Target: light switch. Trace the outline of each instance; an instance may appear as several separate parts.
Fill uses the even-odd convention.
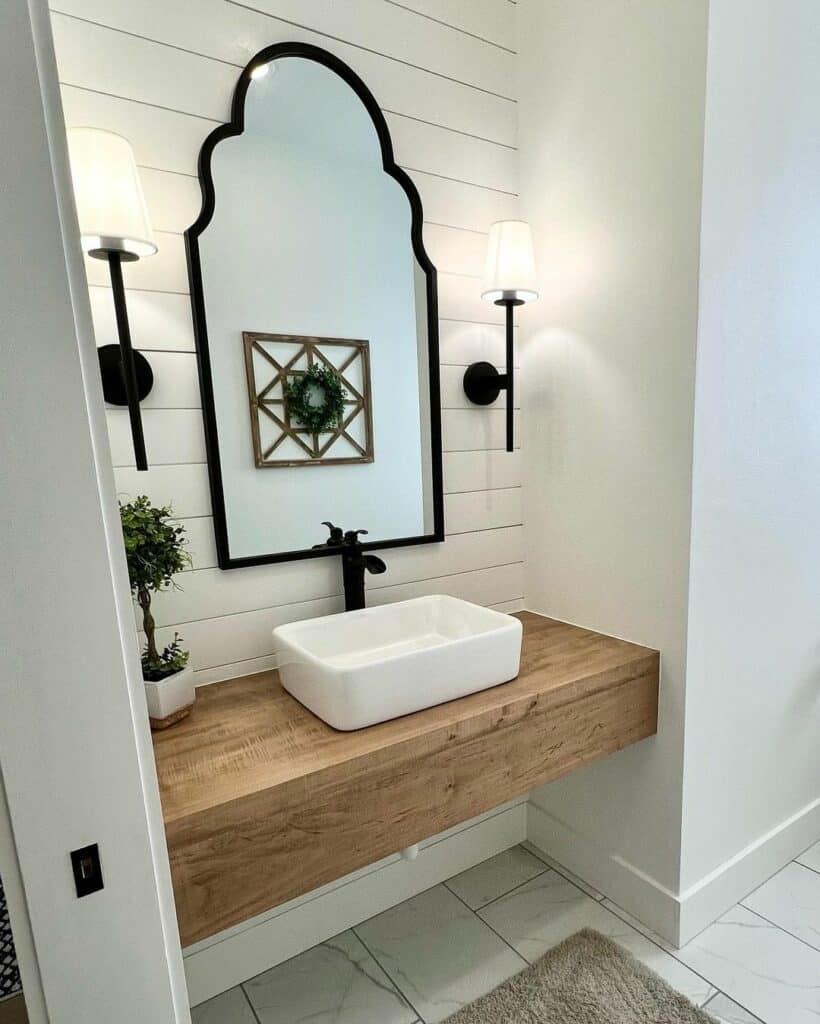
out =
[[[70,853],[77,895],[80,898],[91,894],[104,888],[98,845],[93,844]]]

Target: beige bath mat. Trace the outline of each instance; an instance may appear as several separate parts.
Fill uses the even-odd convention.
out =
[[[491,992],[448,1018],[447,1024],[713,1024],[713,1019],[676,992],[663,980],[615,943],[592,930],[585,929],[561,943],[532,965]]]

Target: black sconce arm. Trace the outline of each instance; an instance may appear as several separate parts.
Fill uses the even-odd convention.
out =
[[[514,307],[523,304],[521,299],[508,298],[497,300],[496,305],[504,306],[506,311],[506,373],[499,373],[491,363],[484,361],[474,363],[465,370],[463,381],[464,392],[470,401],[478,405],[488,405],[493,403],[502,391],[506,391],[506,450],[512,453],[514,449]]]
[[[123,253],[111,250],[104,253],[107,260],[110,273],[119,344],[102,346],[98,351],[104,398],[108,403],[122,406],[127,404],[137,470],[144,471],[148,469],[147,457],[141,416],[140,403],[151,391],[153,384],[153,372],[146,358],[133,350],[128,317],[122,271]]]

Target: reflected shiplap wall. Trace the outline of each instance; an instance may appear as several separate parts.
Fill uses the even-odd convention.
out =
[[[509,610],[521,606],[523,558],[520,457],[503,452],[503,409],[470,408],[459,386],[465,365],[485,357],[499,365],[504,357],[501,317],[478,297],[487,227],[492,220],[518,214],[513,3],[503,0],[257,0],[53,0],[52,21],[67,125],[95,125],[121,132],[133,143],[161,252],[125,269],[134,344],[149,356],[157,381],[143,413],[151,471],[141,475],[134,470],[126,412],[109,411],[111,446],[118,488],[123,495],[146,493],[156,502],[170,502],[188,529],[195,566],[181,578],[181,590],[157,598],[155,608],[163,639],[178,630],[190,647],[200,683],[262,669],[273,663],[270,629],[277,623],[338,610],[341,587],[336,559],[221,572],[216,567],[182,233],[199,211],[196,158],[204,137],[228,116],[232,90],[241,67],[261,47],[282,40],[303,40],[325,47],[346,60],[365,80],[386,112],[398,159],[415,180],[424,204],[426,246],[439,271],[439,284],[447,543],[389,552],[387,574],[369,582],[372,603],[442,591]],[[113,311],[104,264],[90,260],[88,269],[98,345],[116,341]]]

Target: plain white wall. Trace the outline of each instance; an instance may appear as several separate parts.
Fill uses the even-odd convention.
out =
[[[526,309],[522,367],[525,466],[526,604],[534,610],[658,648],[664,653],[658,737],[539,791],[534,801],[601,858],[615,858],[673,891],[678,885],[691,463],[707,0],[613,4],[606,0],[520,0],[518,9],[521,205],[535,232],[541,300]]]
[[[814,0],[712,0],[710,17],[694,468],[683,825],[682,882],[684,889],[795,815],[820,829],[820,516],[820,134],[817,127],[820,90],[820,12]],[[783,860],[798,852],[784,848]]]
[[[321,559],[223,572],[216,565],[182,231],[192,223],[201,207],[195,161],[207,133],[229,117],[232,92],[242,66],[264,45],[298,39],[331,49],[362,77],[386,113],[398,161],[415,179],[425,210],[424,241],[438,272],[442,378],[446,544],[389,550],[386,574],[367,580],[371,603],[442,591],[504,609],[519,607],[524,592],[520,457],[504,451],[504,410],[470,408],[460,385],[465,367],[479,358],[504,363],[503,311],[480,301],[480,289],[487,228],[494,219],[517,216],[517,176],[514,24],[508,0],[439,0],[431,18],[429,0],[407,0],[398,6],[381,0],[262,0],[243,6],[219,0],[50,0],[66,122],[109,128],[129,137],[134,147],[160,252],[125,268],[134,345],[146,353],[155,370],[155,390],[142,407],[151,471],[139,474],[134,468],[126,411],[108,411],[117,489],[124,495],[148,494],[156,502],[171,502],[188,529],[195,564],[174,590],[154,602],[163,643],[178,630],[191,650],[198,683],[259,670],[275,663],[270,629],[278,623],[336,611],[342,606],[339,559]],[[91,259],[87,265],[98,345],[116,341],[110,289],[105,266]]]

